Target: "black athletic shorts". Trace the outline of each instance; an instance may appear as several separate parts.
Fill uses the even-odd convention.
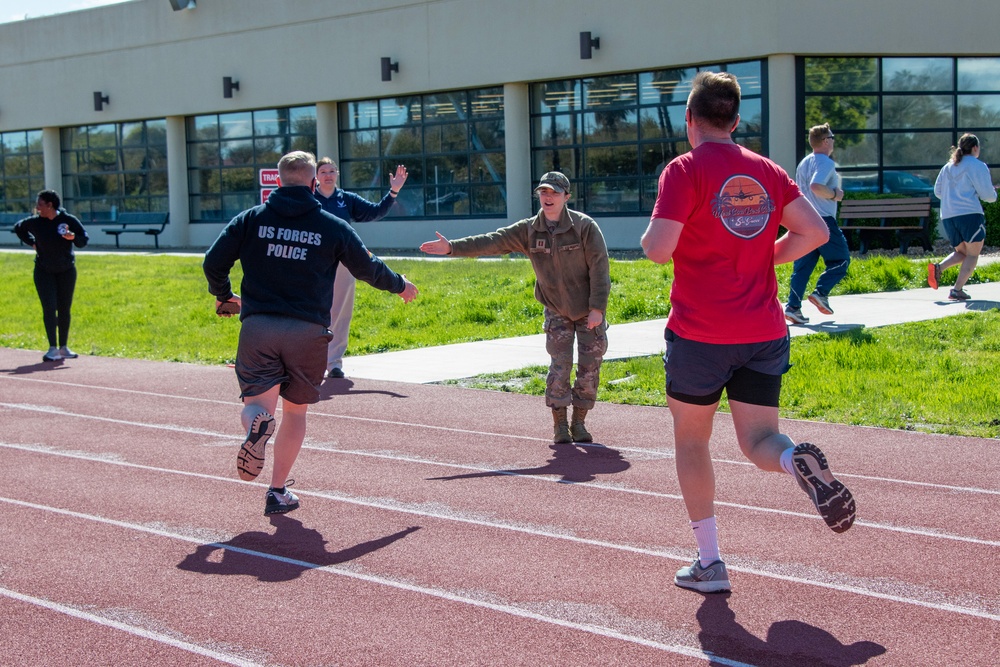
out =
[[[330,330],[321,325],[297,319],[272,315],[254,315],[242,320],[236,362],[236,372],[241,391],[241,398],[260,395],[277,385],[281,385],[280,396],[294,404],[313,404],[319,401],[319,390],[326,367],[327,348],[332,336]]]
[[[684,339],[667,328],[665,332],[666,350],[664,357],[667,395],[675,400],[696,405],[711,405],[719,401],[724,388],[729,400],[756,405],[775,407],[779,404],[781,377],[790,367],[789,360],[790,340],[788,336],[771,341],[741,344],[713,344]]]

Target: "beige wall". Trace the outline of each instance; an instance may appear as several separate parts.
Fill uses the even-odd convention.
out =
[[[549,0],[542,11],[534,0],[199,0],[197,9],[175,12],[167,0],[134,0],[122,4],[0,25],[0,131],[58,127],[329,102],[492,85],[751,58],[769,58],[770,154],[786,168],[795,165],[794,56],[834,54],[988,55],[982,49],[997,47],[993,22],[969,18],[993,13],[984,0],[917,4],[909,0],[844,0],[834,3],[811,0],[706,0],[698,3],[656,0]],[[579,31],[592,31],[602,42],[590,60],[579,59]],[[197,246],[213,239],[218,229],[171,235]],[[380,81],[380,58],[387,55],[400,64],[390,83]],[[619,226],[625,247],[636,246],[635,219],[624,218]],[[439,223],[408,223],[407,232],[424,239]],[[241,86],[232,99],[223,98],[222,77],[231,75]],[[508,222],[454,222],[455,229],[476,231]],[[105,111],[93,111],[93,91],[110,95]],[[528,136],[526,117],[523,127],[510,126],[507,131],[523,140]],[[613,221],[603,224],[610,243],[619,243]],[[184,224],[187,211],[176,211],[171,197],[172,222]],[[378,237],[378,225],[368,225],[361,233]],[[510,147],[511,155],[526,156],[526,147]],[[328,144],[331,123],[328,116],[323,141]]]

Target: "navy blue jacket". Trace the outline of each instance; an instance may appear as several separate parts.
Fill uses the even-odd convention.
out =
[[[337,187],[329,198],[323,196],[318,188],[314,194],[324,210],[349,222],[367,222],[379,220],[386,216],[395,203],[395,199],[392,195],[387,193],[377,205],[352,192],[346,191]]]
[[[19,239],[36,250],[35,266],[48,273],[61,273],[73,268],[75,264],[73,246],[81,248],[87,245],[89,237],[79,219],[69,214],[63,209],[59,209],[55,218],[51,220],[37,215],[23,219],[16,223],[13,230]],[[61,224],[66,224],[69,230],[75,234],[73,241],[68,241],[57,231]]]
[[[241,263],[244,275],[241,287],[241,320],[256,314],[280,315],[329,326],[335,271],[341,261],[355,277],[379,289],[399,294],[406,287],[403,279],[367,250],[354,230],[344,221],[324,211],[310,189],[304,186],[287,186],[272,191],[265,204],[247,210],[234,217],[206,253],[203,266],[211,294],[221,301],[228,300],[233,294],[229,274],[237,258]]]

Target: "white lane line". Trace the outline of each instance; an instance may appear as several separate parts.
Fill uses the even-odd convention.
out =
[[[489,610],[517,617],[618,640],[731,667],[756,667],[750,664],[727,659],[707,651],[678,644],[668,644],[618,631],[612,628],[571,621],[526,610],[510,604],[503,604],[460,595],[443,590],[363,573],[338,565],[321,565],[217,542],[206,545],[216,548],[366,582]],[[95,522],[120,528],[203,546],[203,540],[165,530],[78,512],[1,497],[0,502],[61,515],[71,518]],[[173,644],[176,640],[104,619],[98,616],[86,615],[70,607],[50,603],[42,605],[65,613],[108,625],[143,636]],[[27,597],[1,588],[0,592],[19,599]],[[178,643],[180,647],[200,653],[199,647]],[[46,602],[35,598],[28,598],[28,602]],[[230,664],[253,664],[240,662]]]
[[[340,449],[304,444],[303,449],[375,458],[380,458],[413,463],[481,472],[491,472],[544,482],[567,483],[554,477],[521,474],[486,468],[440,462],[413,457]],[[203,430],[169,425],[151,424],[105,417],[65,412],[55,408],[40,406],[0,403],[0,407],[7,407],[131,426],[188,433],[210,438],[227,439],[233,438],[232,434],[226,434]],[[929,529],[863,521],[856,521],[854,525],[903,534],[970,543],[983,546],[1000,547],[1000,541],[946,533]],[[822,520],[814,513],[806,513],[725,501],[716,501],[715,505],[755,512],[768,513],[817,521]],[[573,484],[598,490],[647,496],[670,500],[683,500],[680,495],[624,487],[596,482]],[[10,447],[55,454],[61,453],[40,447],[22,446],[0,442],[0,446]],[[81,456],[86,459],[105,462],[102,458]],[[965,492],[978,493],[979,489],[965,488]]]
[[[379,501],[330,492],[309,491],[296,488],[297,495],[305,497],[309,496],[379,510],[508,531],[583,545],[687,563],[691,560],[690,553],[671,552],[588,538],[536,528],[528,525],[509,523],[474,517],[464,514],[430,510],[425,504],[412,505],[401,502]],[[780,580],[800,585],[808,585],[933,609],[1000,621],[1000,616],[978,609],[891,594],[842,583],[842,577],[825,580],[792,576],[727,562],[727,570],[747,572],[764,578]],[[0,443],[1,447],[150,471],[260,488],[260,484],[201,473],[174,470],[99,458],[74,452],[60,452],[46,449]],[[0,502],[23,503],[16,500],[0,497]],[[932,533],[930,537],[941,537]]]
[[[538,442],[551,443],[551,439],[511,434],[499,433],[375,418],[341,415],[312,411],[309,416],[334,419],[462,434]],[[836,476],[847,478],[891,484],[898,484],[933,489],[1000,496],[1000,489],[948,485],[910,480],[895,479],[838,471]],[[106,387],[0,375],[0,380],[11,379],[133,394],[178,400],[188,400],[237,407],[232,401],[197,398],[136,390]],[[0,407],[43,411],[128,425],[170,429],[198,434],[209,434],[200,430],[181,427],[159,426],[68,412],[57,407],[41,408],[37,406],[0,402]],[[674,459],[673,449],[650,449],[613,446],[616,451],[642,454],[647,461],[660,458]],[[744,459],[736,460],[713,458],[712,463],[750,467],[754,465]],[[220,437],[232,438],[234,434],[226,433]],[[578,442],[577,446],[589,446]]]
[[[25,603],[39,606],[61,614],[70,616],[117,630],[132,635],[177,648],[202,656],[208,657],[224,663],[244,667],[264,667],[263,663],[253,662],[236,656],[205,648],[189,642],[183,641],[162,633],[156,632],[103,617],[97,614],[86,612],[70,606],[17,592],[9,589],[0,587],[0,595]]]

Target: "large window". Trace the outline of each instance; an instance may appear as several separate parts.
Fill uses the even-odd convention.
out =
[[[0,133],[0,212],[26,213],[34,210],[36,193],[44,188],[44,168],[41,130]]]
[[[120,211],[168,211],[166,141],[166,125],[164,119],[153,120],[64,128],[61,132],[63,183],[62,196],[65,208],[85,222],[104,222],[114,220]]]
[[[191,223],[208,223],[227,222],[238,213],[260,203],[259,169],[264,168],[274,169],[282,155],[294,150],[316,151],[316,123],[315,106],[193,116],[186,119],[187,125],[190,213]]]
[[[506,214],[506,177],[503,88],[492,88],[339,103],[341,187],[354,192],[371,201],[379,201],[387,192],[390,174],[399,163],[407,167],[408,179],[389,217],[447,217],[502,216]]]
[[[556,170],[565,173],[573,183],[575,207],[592,215],[609,214],[649,215],[655,202],[658,176],[668,161],[690,149],[686,136],[685,115],[686,102],[694,76],[701,70],[730,71],[738,77],[742,89],[741,122],[733,136],[737,142],[761,153],[766,143],[764,64],[761,60],[699,67],[677,68],[532,84],[530,97],[531,119],[532,177],[535,182],[547,171]]]
[[[849,57],[841,58],[799,58],[799,88],[803,93],[803,129],[828,121],[837,136],[835,157],[846,191],[930,194],[939,169],[948,159],[950,148],[965,131],[975,133],[981,141],[984,161],[996,163],[1000,155],[1000,58],[902,57]],[[810,152],[803,131],[799,139],[799,154]],[[1000,170],[992,169],[994,180],[1000,177]]]

